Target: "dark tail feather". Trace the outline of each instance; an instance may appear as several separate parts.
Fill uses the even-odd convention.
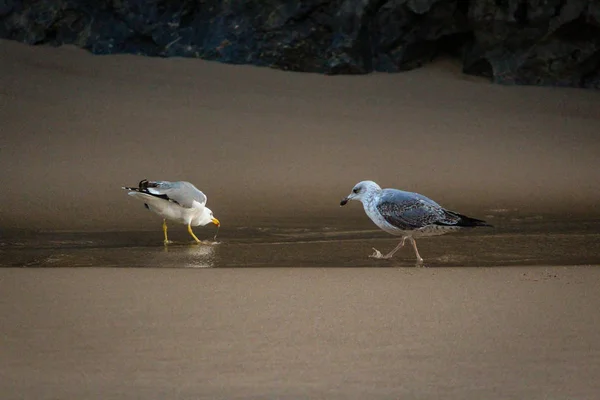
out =
[[[139,187],[136,188],[132,187],[122,187],[122,189],[128,190],[136,192],[143,193],[159,198],[170,201],[173,201],[167,195],[161,194],[150,193],[147,188],[153,188],[158,187],[157,183],[153,181],[149,181],[146,179],[144,179],[139,182]],[[146,208],[149,208],[147,204],[145,204]]]
[[[138,187],[122,187],[122,189],[127,190],[139,192],[147,192],[148,187],[155,187],[157,186],[153,183],[155,182],[150,182],[146,179],[144,179],[139,182]]]
[[[139,189],[142,190],[146,190],[149,188],[154,188],[158,187],[158,186],[157,182],[153,181],[150,181],[146,179],[144,179],[139,182]]]
[[[477,226],[486,227],[494,227],[485,221],[469,217],[452,211],[444,210],[448,216],[451,221],[458,217],[458,221],[450,223],[438,222],[439,225],[451,226],[468,227],[479,227]]]

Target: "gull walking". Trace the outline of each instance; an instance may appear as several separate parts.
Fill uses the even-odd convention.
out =
[[[168,240],[166,219],[188,225],[188,231],[197,243],[201,242],[192,231],[192,226],[204,226],[211,222],[218,227],[221,225],[218,219],[214,218],[213,213],[209,208],[205,207],[207,200],[206,195],[189,182],[183,181],[172,182],[166,181],[149,181],[145,179],[140,182],[138,187],[122,187],[122,189],[129,190],[129,195],[144,202],[145,207],[150,210],[163,217],[163,222],[164,244],[172,243]]]
[[[341,201],[340,206],[346,205],[348,201],[353,200],[361,201],[367,215],[379,228],[393,235],[402,236],[401,242],[390,252],[384,255],[379,251],[373,248],[374,252],[370,257],[380,259],[389,259],[404,246],[406,239],[412,244],[418,264],[422,264],[423,260],[418,251],[415,239],[423,237],[435,236],[458,230],[462,228],[482,226],[492,227],[484,221],[462,215],[444,208],[434,201],[420,194],[393,189],[383,189],[373,181],[362,181],[355,185],[350,194]]]

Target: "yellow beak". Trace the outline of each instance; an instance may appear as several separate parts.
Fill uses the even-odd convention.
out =
[[[220,226],[220,221],[217,219],[213,217],[211,220],[212,223],[218,227]]]

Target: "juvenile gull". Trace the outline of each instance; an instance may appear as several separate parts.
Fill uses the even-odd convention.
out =
[[[192,226],[206,225],[212,223],[219,227],[220,223],[218,219],[214,218],[213,213],[209,208],[205,207],[207,200],[206,195],[189,182],[183,181],[172,182],[166,181],[149,181],[145,179],[139,182],[139,187],[122,187],[122,189],[129,190],[129,195],[144,202],[145,207],[150,210],[163,217],[164,244],[172,243],[168,240],[166,219],[169,219],[187,225],[188,231],[197,243],[201,242],[192,231]]]
[[[350,194],[340,202],[340,206],[344,206],[350,200],[357,200],[362,202],[365,212],[374,223],[384,231],[397,236],[402,236],[402,240],[392,251],[385,255],[373,248],[374,252],[370,258],[389,259],[402,248],[406,240],[410,241],[415,252],[418,264],[422,264],[423,260],[418,251],[415,238],[441,235],[467,227],[486,226],[492,227],[484,221],[468,217],[443,208],[436,202],[420,194],[393,189],[383,189],[373,181],[362,181],[355,185]]]

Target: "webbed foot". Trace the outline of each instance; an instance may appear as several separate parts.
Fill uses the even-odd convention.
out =
[[[392,256],[389,254],[384,255],[378,250],[374,248],[373,247],[374,252],[373,254],[369,256],[369,258],[382,259],[390,259]]]

